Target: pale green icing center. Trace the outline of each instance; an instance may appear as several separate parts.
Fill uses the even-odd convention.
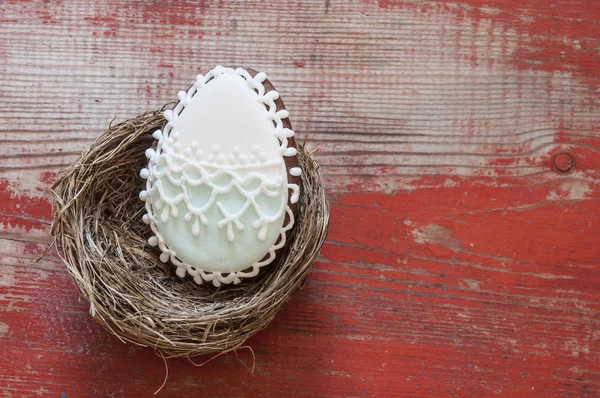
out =
[[[278,237],[285,217],[285,213],[269,226],[266,240],[260,241],[257,237],[257,230],[252,227],[252,223],[258,218],[256,212],[252,209],[248,209],[240,219],[245,228],[242,232],[234,228],[235,238],[232,242],[228,241],[226,228],[219,228],[216,223],[223,218],[216,205],[211,206],[205,214],[208,220],[208,225],[200,224],[200,232],[198,236],[194,236],[191,231],[192,222],[186,222],[183,216],[186,211],[186,206],[182,201],[178,206],[180,215],[176,218],[171,216],[165,224],[158,218],[157,227],[161,230],[166,243],[177,253],[177,257],[188,264],[196,266],[206,271],[226,272],[233,271],[240,271],[261,260],[267,253]],[[229,210],[241,209],[247,199],[236,191],[218,196],[218,200]],[[282,195],[272,199],[262,195],[260,202],[262,211],[268,214],[275,214],[278,210],[282,200]],[[206,198],[206,187],[193,187],[190,191],[190,197]],[[176,192],[170,190],[169,194]]]

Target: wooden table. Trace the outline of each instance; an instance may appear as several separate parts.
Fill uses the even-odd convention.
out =
[[[2,397],[148,397],[163,384],[164,362],[149,349],[123,344],[95,324],[55,251],[34,263],[51,241],[49,193],[57,172],[84,151],[114,117],[120,121],[173,100],[178,90],[187,87],[195,75],[217,64],[249,66],[267,72],[283,96],[299,137],[318,149],[332,205],[330,234],[306,285],[267,329],[248,340],[256,356],[254,374],[247,371],[253,361],[248,349],[220,357],[199,368],[184,359],[168,361],[169,376],[160,396],[292,397],[501,396],[575,397],[600,396],[600,3],[590,0],[339,1],[175,1],[1,0],[0,5],[0,256],[0,384]]]

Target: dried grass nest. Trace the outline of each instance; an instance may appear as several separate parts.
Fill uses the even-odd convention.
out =
[[[320,168],[304,146],[298,143],[299,163],[303,169],[301,197],[295,226],[288,243],[275,262],[264,268],[257,277],[246,280],[238,285],[226,285],[217,289],[210,284],[198,285],[189,277],[182,279],[175,275],[175,267],[159,260],[159,250],[146,244],[151,231],[142,221],[144,207],[138,196],[145,183],[139,176],[139,170],[147,165],[145,150],[151,146],[154,139],[150,133],[163,126],[163,108],[109,127],[77,161],[59,173],[58,180],[52,188],[53,218],[52,230],[58,252],[68,268],[81,294],[90,304],[90,311],[94,319],[121,340],[154,348],[166,356],[191,356],[229,351],[241,347],[247,338],[267,326],[285,302],[302,286],[308,271],[316,259],[327,234],[329,215],[329,206],[325,196]]]

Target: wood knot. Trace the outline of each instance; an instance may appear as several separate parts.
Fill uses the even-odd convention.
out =
[[[560,153],[558,154],[557,154],[554,160],[554,164],[557,170],[563,173],[567,173],[571,171],[573,169],[574,165],[574,160],[570,154],[566,153]]]

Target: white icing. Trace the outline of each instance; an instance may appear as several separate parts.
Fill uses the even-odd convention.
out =
[[[177,274],[182,277],[189,272],[197,283],[212,281],[215,286],[225,283],[239,283],[241,278],[255,276],[261,267],[275,260],[275,251],[285,245],[287,232],[294,225],[294,217],[287,203],[297,203],[299,196],[299,185],[288,183],[284,156],[296,156],[296,148],[288,148],[288,138],[293,137],[294,132],[284,127],[282,121],[290,114],[285,110],[276,111],[275,101],[280,95],[274,90],[266,92],[262,83],[266,78],[265,73],[258,73],[253,79],[246,70],[217,67],[205,75],[199,75],[190,90],[178,92],[179,102],[174,109],[165,111],[166,124],[163,130],[154,131],[153,137],[158,141],[156,150],[150,148],[145,152],[150,164],[139,172],[141,177],[147,179],[146,189],[140,193],[140,199],[145,201],[147,213],[142,220],[151,226],[154,235],[148,241],[150,245],[160,246],[162,262],[170,261],[177,266]],[[302,169],[295,167],[289,170],[291,176],[299,176]]]

